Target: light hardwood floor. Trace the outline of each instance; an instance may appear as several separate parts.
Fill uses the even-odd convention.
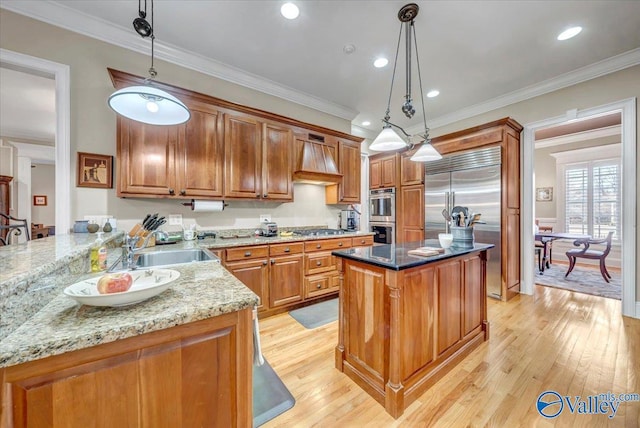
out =
[[[540,286],[536,286],[535,296],[518,296],[508,303],[488,299],[488,314],[491,325],[490,340],[477,349],[408,408],[396,421],[375,401],[346,376],[334,368],[334,348],[337,341],[338,321],[313,330],[307,330],[286,313],[260,321],[263,353],[296,399],[295,407],[262,426],[267,427],[413,427],[435,426],[450,427],[483,426],[495,427],[538,426],[577,426],[582,427],[615,426],[640,427],[640,402],[622,403],[612,421],[601,415],[596,416],[572,414],[566,409],[556,419],[546,420],[537,413],[535,405],[538,395],[546,390],[556,390],[559,394],[584,397],[601,393],[640,393],[640,320],[622,317],[619,301]]]

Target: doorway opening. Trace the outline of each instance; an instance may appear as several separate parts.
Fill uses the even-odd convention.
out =
[[[623,315],[635,317],[640,316],[636,311],[636,234],[635,223],[636,191],[635,187],[636,179],[636,99],[632,98],[590,109],[569,111],[566,116],[552,118],[530,124],[524,127],[523,152],[523,194],[522,231],[531,231],[531,233],[524,232],[522,236],[522,294],[533,294],[536,273],[532,261],[534,257],[535,190],[535,173],[534,168],[536,133],[547,128],[569,122],[574,122],[592,117],[604,116],[617,111],[621,116],[621,172],[620,235],[625,237],[621,242],[622,310]],[[560,227],[565,228],[566,218],[563,218]]]

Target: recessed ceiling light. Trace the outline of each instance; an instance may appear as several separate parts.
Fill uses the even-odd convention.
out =
[[[575,36],[581,32],[582,31],[582,27],[578,26],[567,29],[558,35],[557,40],[561,40],[560,41],[569,39]]]
[[[292,19],[296,19],[299,15],[299,9],[295,4],[291,3],[286,3],[281,6],[281,14],[286,18],[292,20]]]
[[[425,95],[429,98],[437,97],[440,93],[438,90],[431,90]]]
[[[380,68],[384,67],[388,64],[388,60],[385,58],[382,57],[378,58],[374,61],[374,65],[376,68]]]
[[[343,48],[343,52],[348,55],[353,53],[356,49],[355,45],[351,44],[346,44]]]
[[[368,126],[372,123],[369,121],[363,121],[362,124],[364,126]]]

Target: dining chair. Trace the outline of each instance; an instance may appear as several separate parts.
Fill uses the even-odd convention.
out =
[[[0,245],[7,245],[11,243],[11,236],[18,236],[24,233],[27,241],[31,240],[30,239],[28,224],[26,219],[19,219],[12,216],[0,213]],[[4,230],[8,231],[5,236]]]
[[[549,268],[552,263],[552,250],[553,244],[551,240],[547,244],[547,248],[548,254],[545,255],[546,263],[546,268]],[[540,232],[553,232],[553,226],[539,226],[539,219],[535,219],[535,224]],[[544,244],[540,241],[536,241],[534,242],[536,250],[539,249],[542,251],[544,250]]]
[[[583,245],[585,247],[578,249],[572,249],[566,252],[566,254],[569,259],[570,264],[567,272],[565,275],[566,278],[574,268],[577,258],[581,258],[599,260],[600,271],[605,281],[609,283],[611,276],[608,271],[605,264],[605,260],[610,252],[612,243],[612,237],[615,231],[610,231],[606,238],[597,240],[593,239],[581,239],[574,241],[574,246],[579,246]],[[590,249],[590,246],[595,244],[606,244],[604,250],[598,250]]]

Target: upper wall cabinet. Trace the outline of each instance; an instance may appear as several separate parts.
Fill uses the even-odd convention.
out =
[[[222,170],[223,152],[220,114],[214,107],[199,102],[184,100],[189,107],[192,115],[190,121],[185,124],[176,126],[165,126],[149,125],[118,116],[118,134],[117,155],[119,163],[117,186],[118,197],[145,196],[187,198],[222,197]]]
[[[293,188],[291,176],[291,156],[293,140],[293,132],[289,128],[262,122],[256,118],[244,115],[225,114],[224,124],[225,130],[225,188],[224,197],[229,198],[243,198],[288,201],[293,200]]]
[[[398,156],[396,153],[388,155],[375,155],[370,158],[370,189],[381,188],[396,187],[398,181],[397,176],[398,166],[397,168]]]
[[[361,201],[361,166],[360,143],[341,139],[338,139],[338,159],[339,171],[342,175],[342,179],[339,184],[331,185],[326,187],[326,204],[359,204]]]

